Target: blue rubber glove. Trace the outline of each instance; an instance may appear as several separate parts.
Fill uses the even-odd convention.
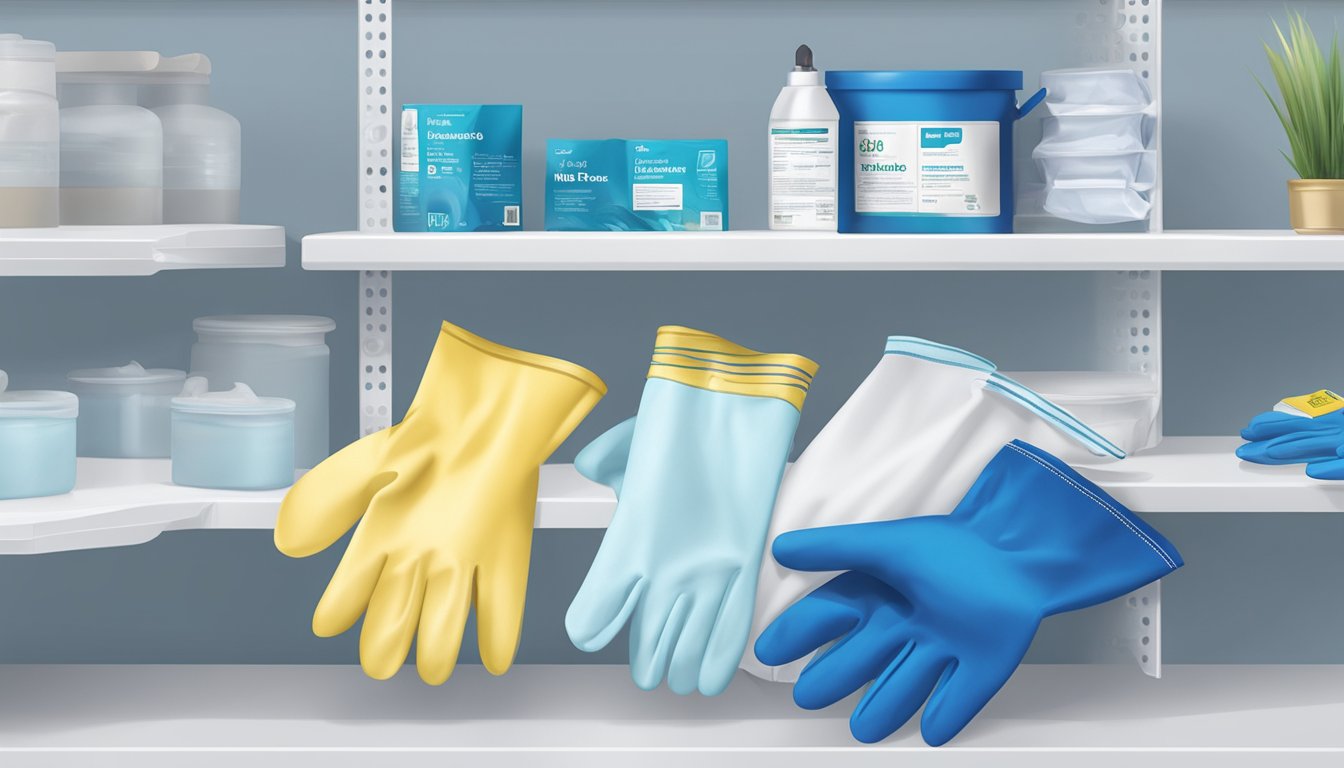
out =
[[[1316,479],[1327,480],[1344,480],[1344,444],[1341,444],[1335,455],[1327,458],[1315,460],[1307,464],[1305,472],[1308,476]]]
[[[1013,441],[993,458],[951,514],[787,532],[775,539],[773,555],[784,566],[805,571],[847,571],[793,604],[762,633],[754,649],[760,661],[772,665],[786,664],[836,640],[803,671],[793,691],[796,703],[811,710],[833,704],[873,681],[851,716],[851,733],[862,742],[876,742],[894,733],[924,704],[921,729],[925,742],[938,747],[959,733],[1007,681],[1023,658],[1043,617],[1111,600],[1180,568],[1182,558],[1160,534],[1060,460],[1022,441]]]
[[[761,354],[705,333],[677,327],[661,328],[637,417],[616,426],[584,449],[574,461],[580,474],[616,489],[620,500],[593,565],[567,613],[565,626],[573,643],[583,651],[599,651],[630,621],[630,671],[637,686],[650,691],[665,678],[673,692],[715,695],[728,687],[746,646],[768,525],[807,389],[816,370],[816,363],[796,355]]]
[[[1258,414],[1241,432],[1242,438],[1249,441],[1236,449],[1236,455],[1243,460],[1268,465],[1278,465],[1328,461],[1335,458],[1337,449],[1344,445],[1344,411],[1336,411],[1313,418],[1274,411]]]

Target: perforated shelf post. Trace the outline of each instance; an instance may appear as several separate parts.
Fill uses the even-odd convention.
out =
[[[358,106],[360,186],[358,194],[360,232],[387,232],[392,230],[391,31],[392,0],[355,0],[359,17]],[[366,436],[391,424],[392,383],[392,280],[389,271],[364,270],[359,277],[360,326],[359,330],[360,434]]]

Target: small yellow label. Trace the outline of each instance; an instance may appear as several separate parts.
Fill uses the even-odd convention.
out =
[[[1344,408],[1344,398],[1330,390],[1321,390],[1310,394],[1286,398],[1281,401],[1281,403],[1309,417],[1318,417]]]

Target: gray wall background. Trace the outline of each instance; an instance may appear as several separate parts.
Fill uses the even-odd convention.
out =
[[[547,137],[726,137],[731,145],[732,213],[738,228],[764,225],[764,159],[760,134],[797,42],[810,43],[822,68],[1022,68],[1030,85],[1042,69],[1079,64],[1070,40],[1075,15],[1092,0],[722,1],[511,0],[397,1],[394,102],[517,102],[525,104],[525,224],[541,227],[543,144]],[[139,361],[149,366],[185,366],[197,315],[248,312],[316,313],[334,317],[332,440],[336,448],[356,435],[355,275],[300,270],[299,237],[355,227],[354,22],[350,0],[3,0],[0,28],[74,48],[208,52],[215,64],[214,102],[243,121],[245,221],[286,225],[291,243],[286,269],[166,274],[146,279],[0,279],[0,364],[19,387],[52,384],[71,368]],[[612,392],[554,459],[568,461],[582,444],[636,408],[651,335],[660,323],[708,327],[754,347],[798,351],[823,363],[796,444],[804,447],[870,368],[889,333],[929,336],[981,352],[1007,369],[1083,367],[1090,360],[1091,275],[1084,273],[754,274],[425,274],[396,279],[394,395],[398,413],[408,405],[441,318],[502,341],[567,357],[599,371]],[[153,662],[346,663],[356,660],[357,637],[318,640],[309,633],[309,615],[343,547],[298,562],[276,554],[268,532],[174,532],[142,547],[0,559],[0,662]],[[1268,515],[1152,515],[1190,564],[1165,583],[1164,639],[1168,662],[1344,663],[1344,516],[1283,513]],[[1278,0],[1166,0],[1164,35],[1166,220],[1169,228],[1286,228],[1282,133],[1251,74],[1267,75],[1260,44],[1284,9]],[[1344,274],[1167,274],[1163,279],[1168,434],[1228,434],[1282,394],[1344,385],[1344,361],[1323,330],[1344,326]],[[600,540],[600,532],[544,531],[537,535],[521,660],[535,662],[622,661],[623,639],[595,657],[577,653],[563,635],[562,616]],[[1051,621],[1032,658],[1055,661],[1079,659],[1077,620]],[[1294,2],[1324,31],[1344,12],[1339,0]],[[1031,122],[1018,138],[1018,156],[1030,152]]]

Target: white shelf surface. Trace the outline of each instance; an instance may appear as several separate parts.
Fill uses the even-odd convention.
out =
[[[567,270],[662,271],[680,270],[785,271],[832,270],[1339,270],[1344,269],[1344,236],[1300,236],[1291,231],[1223,230],[1219,231],[1174,231],[1151,234],[873,235],[755,231],[652,233],[604,232],[378,233],[343,232],[308,235],[302,239],[302,263],[308,270],[495,270],[506,271]]]
[[[20,554],[130,545],[148,542],[165,531],[197,529],[272,529],[285,490],[250,492],[208,490],[172,485],[169,460],[79,459],[77,488],[70,494],[42,498],[0,501],[0,554]],[[1269,512],[1344,512],[1344,483],[1308,479],[1300,466],[1266,467],[1242,462],[1232,453],[1241,440],[1231,437],[1171,437],[1156,448],[1107,465],[1078,467],[1081,471],[1129,507],[1141,513],[1190,512],[1264,513]],[[542,467],[536,522],[538,528],[583,529],[606,528],[615,510],[615,498],[610,489],[582,478],[571,464],[552,464]]]
[[[273,528],[284,490],[252,492],[211,490],[172,485],[170,461],[166,459],[82,459],[78,460],[76,490],[59,496],[0,501],[0,554],[28,554],[140,544],[153,539],[166,530],[213,528]]]
[[[278,226],[201,224],[197,225],[112,226],[69,226],[41,229],[0,229],[0,277],[27,276],[146,276],[165,270],[282,267],[285,263],[285,230]]]
[[[360,752],[366,766],[372,752],[473,752],[465,765],[630,765],[630,753],[678,752],[676,765],[742,765],[743,753],[771,753],[771,765],[867,764],[865,755],[904,765],[1108,766],[1107,753],[1125,757],[1126,765],[1235,765],[1236,752],[1256,750],[1260,765],[1314,764],[1312,751],[1344,751],[1344,666],[1169,666],[1159,681],[1120,666],[1024,666],[968,729],[941,749],[926,747],[912,723],[882,744],[865,746],[851,739],[847,721],[854,699],[815,713],[794,707],[789,685],[760,681],[741,673],[723,696],[708,698],[637,690],[624,666],[519,666],[497,679],[475,666],[462,666],[442,689],[422,685],[409,666],[391,681],[377,682],[348,666],[0,666],[0,752],[37,749],[90,755],[115,753],[249,751],[248,763],[324,765],[346,750]],[[1197,752],[1221,752],[1226,762],[1190,762]],[[548,756],[585,752],[576,762],[548,762]]]

